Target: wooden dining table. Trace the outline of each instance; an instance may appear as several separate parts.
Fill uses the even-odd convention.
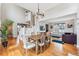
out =
[[[35,51],[36,49],[36,53],[37,55],[39,51],[38,47],[40,46],[38,45],[39,41],[40,37],[41,39],[41,35],[39,34],[35,35],[31,35],[30,38],[35,41],[35,46],[36,44]],[[51,37],[47,35],[46,35],[49,39]]]

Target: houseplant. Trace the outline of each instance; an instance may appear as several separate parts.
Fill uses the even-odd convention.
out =
[[[14,23],[12,22],[14,21],[7,19],[2,22],[1,27],[2,39],[1,40],[3,47],[7,47],[8,41],[8,34],[9,32],[8,27]]]

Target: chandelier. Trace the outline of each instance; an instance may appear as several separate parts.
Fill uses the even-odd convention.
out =
[[[44,17],[44,14],[42,10],[40,10],[39,6],[39,2],[38,4],[38,8],[36,14],[36,16],[37,18],[42,17],[40,18]]]

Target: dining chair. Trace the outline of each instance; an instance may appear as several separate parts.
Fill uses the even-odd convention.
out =
[[[43,52],[43,48],[45,44],[45,42],[40,39],[39,40],[38,44],[39,46],[40,52]]]
[[[28,50],[34,48],[36,46],[34,41],[33,43],[32,40],[30,41],[31,38],[30,38],[32,30],[31,32],[31,28],[27,28],[26,33],[26,41],[24,41],[24,53],[27,54],[28,54]]]
[[[40,50],[42,53],[44,49],[45,51],[45,41],[46,33],[45,32],[41,32],[41,37],[40,35],[39,44]]]
[[[45,38],[45,44],[46,48],[48,48],[50,44],[50,38],[46,37]]]
[[[24,54],[26,55],[27,53],[27,56],[29,52],[27,51],[35,47],[36,46],[35,43],[28,42],[27,41],[25,45],[24,43]]]

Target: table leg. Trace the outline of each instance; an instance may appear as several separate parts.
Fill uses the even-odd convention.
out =
[[[36,40],[36,54],[38,54],[38,42]]]

